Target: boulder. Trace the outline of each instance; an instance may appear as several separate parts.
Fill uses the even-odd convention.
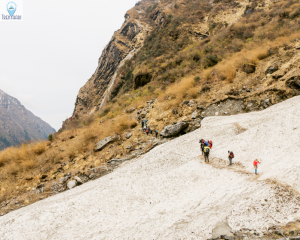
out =
[[[133,133],[128,133],[125,135],[126,139],[127,139],[131,138],[132,134]]]
[[[279,65],[271,65],[273,66],[269,66],[265,72],[266,76],[268,74],[271,74],[275,72],[279,69],[278,66]]]
[[[228,237],[232,237],[234,236],[231,232],[232,229],[230,227],[227,222],[220,222],[216,224],[212,230],[212,238],[219,238],[220,236],[224,236],[224,237],[224,239],[228,239],[229,238],[225,238],[225,236]]]
[[[294,76],[290,78],[286,83],[287,86],[293,89],[300,89],[300,76]]]
[[[76,180],[72,180],[68,182],[67,185],[68,189],[72,189],[73,188],[77,185],[77,181]]]
[[[263,106],[264,108],[268,107],[268,106],[270,102],[270,100],[269,99],[265,99],[264,101],[263,99]]]
[[[76,176],[74,178],[77,182],[79,184],[83,184],[83,181],[80,177]]]
[[[65,184],[69,179],[71,177],[68,175],[64,177],[59,179],[59,181],[61,184]]]
[[[187,105],[191,107],[194,106],[195,103],[194,100],[190,100],[188,104]]]
[[[92,179],[96,177],[96,175],[92,173],[89,175],[89,179]]]
[[[201,105],[197,105],[197,109],[200,110],[204,110],[205,108]]]
[[[247,74],[254,73],[256,69],[256,66],[252,64],[244,64],[243,67],[243,71],[247,73]]]
[[[191,116],[191,119],[196,119],[198,116],[198,111],[194,111]]]
[[[135,111],[135,108],[131,107],[131,108],[125,110],[126,113],[131,113]]]
[[[188,105],[189,101],[185,100],[182,102],[182,107],[184,105]]]
[[[39,194],[43,193],[44,189],[44,184],[40,184],[37,186],[37,189],[36,193]]]
[[[161,136],[166,137],[172,137],[177,135],[183,130],[188,127],[189,124],[186,122],[179,122],[174,125],[169,125],[164,128],[160,134]]]
[[[79,175],[75,177],[74,177],[76,181],[77,179],[77,182],[80,182],[81,179],[82,183],[84,183],[88,181],[89,180],[88,176],[84,174],[81,174]]]
[[[116,140],[117,137],[115,136],[109,136],[111,137],[107,137],[100,141],[95,145],[94,151],[100,151],[110,143]]]

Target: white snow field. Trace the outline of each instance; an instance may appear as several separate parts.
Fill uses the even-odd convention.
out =
[[[300,199],[298,191],[300,191],[300,97],[295,97],[262,111],[223,117],[212,117],[204,119],[200,129],[159,146],[143,156],[125,163],[112,173],[96,180],[10,213],[0,218],[0,239],[102,239],[205,239],[210,237],[213,226],[220,221],[227,221],[234,231],[244,227],[263,231],[273,224],[285,224],[300,217]],[[199,138],[212,139],[213,145],[210,164],[205,164],[199,150]],[[227,150],[235,151],[234,166],[228,167]],[[262,161],[258,168],[259,175],[255,176],[252,161],[259,157]]]

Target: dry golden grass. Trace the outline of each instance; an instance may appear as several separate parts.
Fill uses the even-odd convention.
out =
[[[246,63],[256,64],[260,61],[268,57],[268,52],[270,48],[274,48],[282,46],[288,44],[296,39],[300,37],[300,33],[295,33],[287,37],[278,37],[273,41],[265,40],[260,43],[252,43],[250,44],[240,52],[236,53],[217,64],[214,68],[210,68],[202,71],[202,78],[209,80],[211,77],[211,73],[215,70],[220,73],[221,79],[226,79],[229,83],[233,83],[234,79],[236,75],[236,69],[241,68],[245,62]]]
[[[38,142],[40,143],[33,144],[32,147],[33,152],[37,155],[40,155],[46,151],[47,143],[45,142]]]
[[[211,74],[213,70],[212,68],[207,68],[209,69],[204,69],[202,72],[202,77],[207,80],[211,79]]]
[[[236,69],[233,64],[234,63],[228,62],[223,63],[219,64],[218,68],[217,68],[218,70],[221,74],[221,78],[227,79],[228,82],[232,83],[234,78],[235,78],[236,74]]]
[[[189,98],[196,98],[198,94],[199,90],[199,88],[197,87],[193,87],[187,90],[187,94]]]
[[[246,51],[244,57],[246,59],[251,63],[253,64],[257,64],[258,61],[264,59],[268,56],[268,51],[269,47],[257,47],[259,48],[255,48],[249,51]]]
[[[1,152],[0,153],[0,168],[1,174],[10,174],[14,175],[18,173],[19,172],[26,170],[31,169],[37,165],[37,159],[38,155],[41,155],[46,149],[46,143],[41,142],[41,143],[24,144],[20,147],[19,148],[15,147],[11,147],[6,149]]]
[[[195,83],[194,76],[184,77],[180,82],[177,82],[168,87],[165,94],[159,97],[161,101],[165,101],[162,106],[165,109],[169,109],[175,107],[176,107],[182,102],[184,98],[188,97],[189,98],[194,98],[196,97],[199,90],[196,86],[195,88]],[[166,96],[169,96],[169,100],[165,102]]]

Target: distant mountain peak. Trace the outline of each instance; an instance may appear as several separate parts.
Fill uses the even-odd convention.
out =
[[[37,139],[45,139],[51,133],[56,131],[48,124],[25,108],[20,102],[19,100],[7,94],[0,89],[0,150],[1,150],[12,145],[16,145],[24,141],[32,140]]]

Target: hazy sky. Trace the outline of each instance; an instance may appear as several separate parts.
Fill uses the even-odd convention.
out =
[[[79,90],[93,74],[102,51],[115,31],[119,29],[124,21],[125,12],[133,7],[138,0],[90,0],[86,1],[80,0],[65,0],[61,1],[55,0],[24,0],[23,21],[17,22],[0,21],[0,88],[8,94],[18,99],[26,108],[58,130],[61,126],[63,120],[72,115],[77,94]]]

